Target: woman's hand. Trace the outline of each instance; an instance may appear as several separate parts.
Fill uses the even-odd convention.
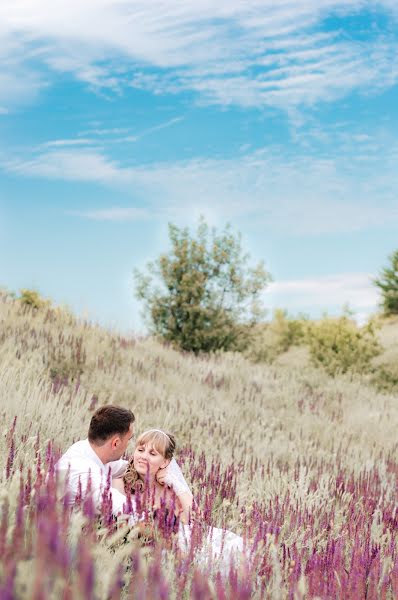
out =
[[[167,465],[166,467],[159,469],[156,474],[156,479],[159,484],[163,486],[166,482],[165,480],[167,476]]]
[[[174,493],[178,496],[183,494],[188,493],[192,496],[190,489],[184,477],[180,468],[175,460],[176,459],[172,459],[168,466],[164,468],[157,471],[156,476],[157,481],[162,485],[166,485],[173,489]]]

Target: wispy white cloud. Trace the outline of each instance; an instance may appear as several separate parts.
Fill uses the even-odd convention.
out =
[[[52,140],[44,143],[40,146],[46,148],[53,148],[75,146],[84,146],[93,144],[93,140],[86,138],[77,138],[73,139],[66,139]]]
[[[97,123],[93,128],[85,130],[78,134],[82,136],[86,135],[99,136],[103,137],[104,136],[111,136],[116,135],[125,134],[129,132],[129,128],[116,127],[114,128],[100,128]]]
[[[378,153],[378,147],[371,153],[365,139],[362,155],[357,144],[358,158],[351,156],[348,162],[346,152],[339,156],[339,148],[335,147],[336,156],[326,158],[311,152],[295,155],[277,147],[240,155],[232,159],[209,159],[199,158],[187,161],[155,163],[135,166],[124,165],[93,149],[73,148],[54,148],[27,158],[0,158],[0,166],[7,171],[22,176],[89,182],[110,186],[122,186],[128,195],[132,193],[149,210],[178,222],[191,222],[201,213],[212,223],[228,221],[237,222],[245,218],[252,228],[264,229],[273,228],[295,234],[314,234],[340,232],[351,232],[398,222],[398,174],[396,168],[398,145],[391,143],[388,155]],[[118,218],[124,218],[121,211]]]
[[[384,31],[372,30],[365,37],[344,29],[344,20],[340,20],[334,29],[326,33],[323,25],[326,18],[382,11],[392,23],[398,12],[393,0],[381,0],[376,5],[370,0],[286,0],[277,3],[272,0],[221,0],[215,3],[208,0],[164,1],[96,0],[60,0],[55,3],[48,0],[3,0],[0,6],[0,37],[3,65],[0,80],[6,78],[6,86],[1,85],[0,101],[4,104],[7,97],[23,97],[26,85],[36,90],[44,83],[41,65],[53,71],[67,72],[95,87],[106,87],[119,90],[128,85],[146,88],[155,93],[177,92],[183,90],[193,90],[202,101],[227,105],[232,103],[247,106],[275,106],[288,110],[300,106],[338,98],[354,90],[378,90],[393,85],[398,78],[397,35],[392,25]],[[23,71],[28,77],[21,78]]]
[[[327,304],[327,300],[332,304],[343,304],[346,302],[354,302],[356,306],[363,307],[367,307],[373,305],[377,302],[378,294],[376,288],[372,282],[372,275],[367,273],[344,273],[304,279],[280,281],[271,283],[269,287],[269,292],[275,294],[288,294],[297,297],[307,304],[318,305]]]
[[[98,143],[98,138],[102,139],[106,138],[106,144],[128,142],[136,142],[149,135],[161,130],[166,129],[184,120],[184,116],[177,116],[161,122],[142,130],[137,130],[133,132],[133,128],[104,128],[94,127],[91,129],[86,130],[80,133],[80,136],[87,135],[94,136]],[[85,143],[85,142],[84,138],[77,138],[84,140],[81,144]],[[76,144],[80,143],[78,140]]]
[[[35,52],[32,47],[31,36],[25,33],[16,31],[8,20],[2,18],[2,13],[3,5],[0,3],[0,103],[3,109],[9,112],[14,108],[15,104],[27,104],[35,100],[42,89],[48,85],[47,78],[42,69],[33,68],[29,63],[34,60]]]
[[[26,176],[75,181],[82,181],[111,184],[118,184],[130,182],[131,178],[129,171],[125,169],[120,168],[117,163],[108,159],[98,152],[76,149],[78,150],[55,150],[42,153],[25,160],[17,159],[3,160],[3,168],[10,172],[20,175]]]
[[[99,221],[124,222],[129,221],[138,221],[147,219],[152,216],[148,210],[135,207],[113,207],[106,209],[100,209],[88,211],[69,211],[68,214],[90,220]]]
[[[181,117],[175,117],[168,120],[162,123],[160,123],[149,128],[142,132],[141,136],[149,134],[169,127],[173,125],[182,121],[183,121],[183,117],[179,116]]]
[[[0,102],[2,103],[1,114],[9,114],[16,105],[26,105],[37,99],[41,90],[47,86],[46,80],[39,72],[31,70],[27,67],[19,63],[15,65],[11,63],[7,65],[3,63],[0,69]],[[0,65],[1,63],[1,52],[0,54]],[[1,35],[0,37],[0,45],[1,43]]]
[[[315,44],[310,36],[305,38],[308,47],[308,51],[299,51],[297,47],[288,40],[285,47],[276,50],[271,43],[266,47],[264,57],[247,57],[240,63],[226,64],[222,62],[213,67],[183,69],[167,73],[150,73],[143,71],[135,74],[132,81],[133,86],[157,93],[178,93],[181,89],[195,91],[202,103],[225,105],[239,105],[247,108],[264,106],[275,107],[291,112],[299,107],[311,106],[320,102],[336,100],[355,90],[375,94],[395,84],[398,78],[397,43],[395,39],[369,42],[365,48],[363,44],[352,41],[333,39]],[[297,41],[299,48],[303,41],[299,33]]]
[[[276,307],[281,306],[296,313],[300,311],[316,312],[320,313],[327,310],[332,310],[332,312],[340,312],[344,305],[349,305],[357,314],[361,321],[372,312],[376,311],[379,301],[379,295],[376,288],[372,282],[372,276],[367,273],[344,273],[296,280],[288,280],[271,283],[265,293],[266,302]]]
[[[129,135],[122,137],[117,138],[113,141],[120,142],[136,142],[147,136],[152,134],[156,132],[170,127],[182,121],[185,119],[181,116],[179,117],[175,117],[170,119],[166,121],[155,125],[139,132],[133,135]]]

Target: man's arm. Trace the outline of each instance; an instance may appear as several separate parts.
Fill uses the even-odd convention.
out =
[[[124,495],[125,495],[125,490],[123,478],[119,477],[117,478],[113,478],[112,481],[112,488],[116,489],[117,490]]]
[[[123,514],[126,514],[127,508],[126,503],[127,505],[125,494],[113,486],[112,472],[112,468],[110,465],[108,472],[108,477],[110,477],[111,485],[108,492],[110,496],[112,504],[112,514],[116,517]],[[92,480],[92,485],[91,483],[94,503],[98,511],[100,512],[103,500],[103,495],[109,480],[105,479],[104,478],[102,473],[96,473]]]
[[[74,468],[73,464],[67,463],[64,461],[58,463],[57,468],[60,483],[64,486],[64,490],[69,496],[69,504],[74,505],[78,494],[80,490],[83,498],[90,494],[96,511],[100,513],[103,499],[103,493],[106,487],[106,478],[103,477],[103,473],[98,469],[92,469],[91,466],[84,470]],[[116,516],[125,513],[126,496],[118,489],[111,487],[109,491],[111,495],[112,507],[112,513]],[[119,472],[125,468],[125,465],[119,465]],[[115,461],[119,463],[123,461]],[[127,464],[127,461],[122,462]]]

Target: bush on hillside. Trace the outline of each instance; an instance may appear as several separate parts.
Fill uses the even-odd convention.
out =
[[[375,285],[381,290],[382,298],[382,307],[385,315],[389,315],[398,314],[398,249],[389,258],[390,262],[390,266],[386,267],[383,269],[379,278],[374,280]]]
[[[292,346],[297,346],[303,344],[305,340],[308,323],[306,317],[303,317],[295,319],[289,318],[286,311],[277,308],[274,313],[273,320],[268,323],[259,325],[252,334],[250,344],[247,349],[246,356],[255,362],[264,362],[271,363],[281,354],[287,351]]]
[[[369,322],[366,326],[359,328],[354,321],[345,316],[336,319],[325,318],[316,323],[312,323],[308,328],[307,337],[307,342],[309,346],[311,360],[315,366],[323,367],[328,374],[332,376],[349,371],[353,372],[362,373],[370,369],[372,359],[381,352],[381,347],[376,337],[373,323]]]
[[[35,290],[27,289],[21,289],[19,300],[23,306],[28,306],[34,309],[46,308],[50,306],[50,302],[42,298],[39,293]]]
[[[148,275],[135,271],[137,299],[143,301],[151,328],[153,332],[180,349],[196,353],[223,350],[241,350],[247,343],[250,329],[263,315],[260,296],[270,278],[261,262],[253,268],[248,267],[249,256],[242,251],[240,235],[235,235],[228,225],[220,234],[214,229],[210,230],[202,218],[194,237],[186,227],[181,229],[174,225],[169,224],[169,236],[171,247],[168,253],[163,254],[154,262],[147,265]]]
[[[86,364],[87,355],[82,336],[76,337],[71,335],[66,342],[59,340],[59,346],[53,348],[47,366],[50,377],[53,382],[61,382],[65,384],[71,381],[75,381],[79,380],[84,371]]]
[[[398,392],[398,365],[380,365],[375,371],[371,379],[371,383],[375,386],[378,391],[388,393],[394,393]]]

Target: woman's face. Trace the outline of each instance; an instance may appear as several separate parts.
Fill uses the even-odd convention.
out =
[[[149,476],[154,477],[158,470],[167,466],[170,460],[164,458],[164,456],[156,450],[150,442],[145,443],[140,443],[136,446],[133,457],[134,466],[139,476],[144,480],[147,474],[149,468]]]

